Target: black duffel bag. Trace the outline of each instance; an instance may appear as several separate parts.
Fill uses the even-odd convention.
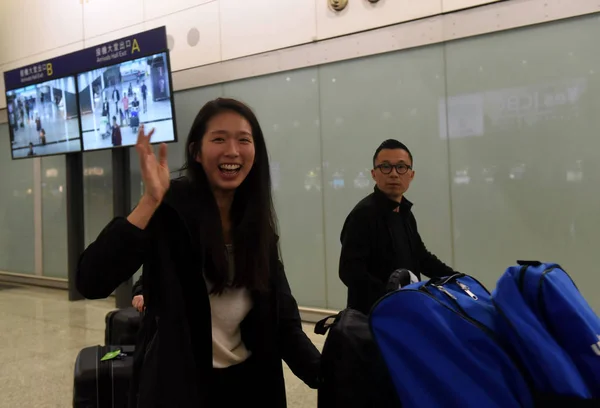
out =
[[[318,395],[318,408],[396,408],[401,407],[386,366],[372,337],[370,331],[368,317],[362,313],[353,309],[347,308],[338,314],[324,319],[317,323],[314,330],[316,334],[324,335],[329,332],[322,351],[321,366],[322,383],[319,388]]]

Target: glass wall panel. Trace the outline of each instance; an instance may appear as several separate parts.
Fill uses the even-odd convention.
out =
[[[88,152],[83,155],[84,179],[84,210],[85,232],[85,246],[94,241],[105,226],[110,222],[113,217],[113,191],[112,168],[112,154],[110,150]]]
[[[593,291],[600,281],[593,267],[600,237],[600,193],[599,128],[600,54],[596,52],[595,39],[600,33],[596,16],[558,22],[452,42],[447,45],[448,116],[451,160],[450,172],[455,233],[455,251],[457,268],[480,277],[491,287],[505,268],[519,259],[536,259],[560,263],[572,274],[578,286],[596,308],[600,308],[600,300]]]
[[[67,202],[66,179],[66,158],[62,156],[52,156],[41,159],[42,201],[42,237],[43,259],[43,275],[49,277],[68,278],[68,253],[67,230]]]
[[[0,271],[28,274],[34,274],[35,270],[34,229],[33,169],[32,159],[12,160],[11,156],[9,130],[7,124],[1,124],[0,129],[0,253]]]
[[[279,222],[281,249],[288,279],[297,301],[303,306],[326,307],[323,217],[322,195],[324,190],[321,169],[321,153],[318,80],[317,68],[310,68],[224,84],[224,95],[243,101],[253,108],[259,119],[267,144],[270,160],[275,205]]]
[[[323,156],[325,220],[327,258],[328,308],[343,308],[346,304],[346,288],[339,279],[338,271],[340,248],[340,234],[345,218],[358,202],[373,191],[374,183],[370,173],[374,151],[386,139],[393,138],[404,142],[412,152],[414,159],[415,178],[406,197],[414,203],[413,208],[423,240],[431,251],[448,264],[452,265],[448,173],[448,157],[446,137],[439,124],[438,106],[445,93],[443,46],[432,46],[423,48],[387,54],[326,65],[320,68],[320,90],[321,124]]]

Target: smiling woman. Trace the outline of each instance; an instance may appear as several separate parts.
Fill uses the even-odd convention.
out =
[[[245,105],[235,100],[220,98],[205,105],[198,115],[191,129],[187,142],[188,157],[184,168],[187,174],[206,195],[212,195],[219,213],[205,221],[206,240],[213,258],[207,265],[206,273],[213,281],[217,292],[221,290],[228,277],[226,254],[221,250],[225,244],[233,244],[236,248],[235,267],[245,268],[245,273],[236,275],[233,282],[256,290],[265,287],[268,271],[269,246],[272,240],[276,225],[271,193],[271,184],[267,150],[262,130],[254,113]]]
[[[136,145],[145,191],[138,205],[126,219],[118,218],[112,221],[82,255],[77,276],[77,289],[88,298],[108,297],[121,282],[128,279],[143,265],[143,294],[146,307],[132,385],[130,406],[196,406],[224,408],[251,405],[285,408],[286,400],[281,358],[311,388],[319,386],[320,354],[302,330],[297,303],[292,295],[277,249],[278,239],[272,198],[268,154],[263,134],[255,114],[245,105],[233,99],[216,99],[206,104],[199,112],[191,128],[186,144],[185,177],[170,182],[166,146],[162,144],[157,158],[150,144],[153,131],[147,134],[141,126]]]
[[[202,140],[201,148],[196,157],[196,161],[202,164],[208,178],[209,183],[218,201],[232,201],[234,191],[248,175],[254,162],[255,151],[252,127],[245,117],[234,111],[227,110],[217,114],[208,122],[206,133]]]

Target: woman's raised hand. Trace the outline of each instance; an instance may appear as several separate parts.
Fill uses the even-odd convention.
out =
[[[157,206],[161,203],[170,185],[170,175],[167,160],[167,148],[166,144],[162,143],[159,148],[159,154],[157,158],[154,152],[154,148],[150,143],[154,130],[153,128],[147,135],[145,131],[143,123],[139,128],[136,146],[135,147],[140,159],[140,167],[142,179],[145,187],[144,195],[146,200],[150,201]]]

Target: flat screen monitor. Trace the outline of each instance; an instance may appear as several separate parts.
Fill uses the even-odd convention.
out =
[[[75,77],[70,76],[6,91],[8,121],[10,129],[11,154],[13,159],[18,159],[61,154],[81,151],[81,139],[79,123],[79,113],[77,105],[77,95]]]
[[[84,151],[116,148],[135,145],[140,124],[144,124],[146,131],[155,130],[151,143],[176,142],[176,137],[169,57],[167,51],[156,54],[78,74],[79,101],[81,118],[83,147]]]

